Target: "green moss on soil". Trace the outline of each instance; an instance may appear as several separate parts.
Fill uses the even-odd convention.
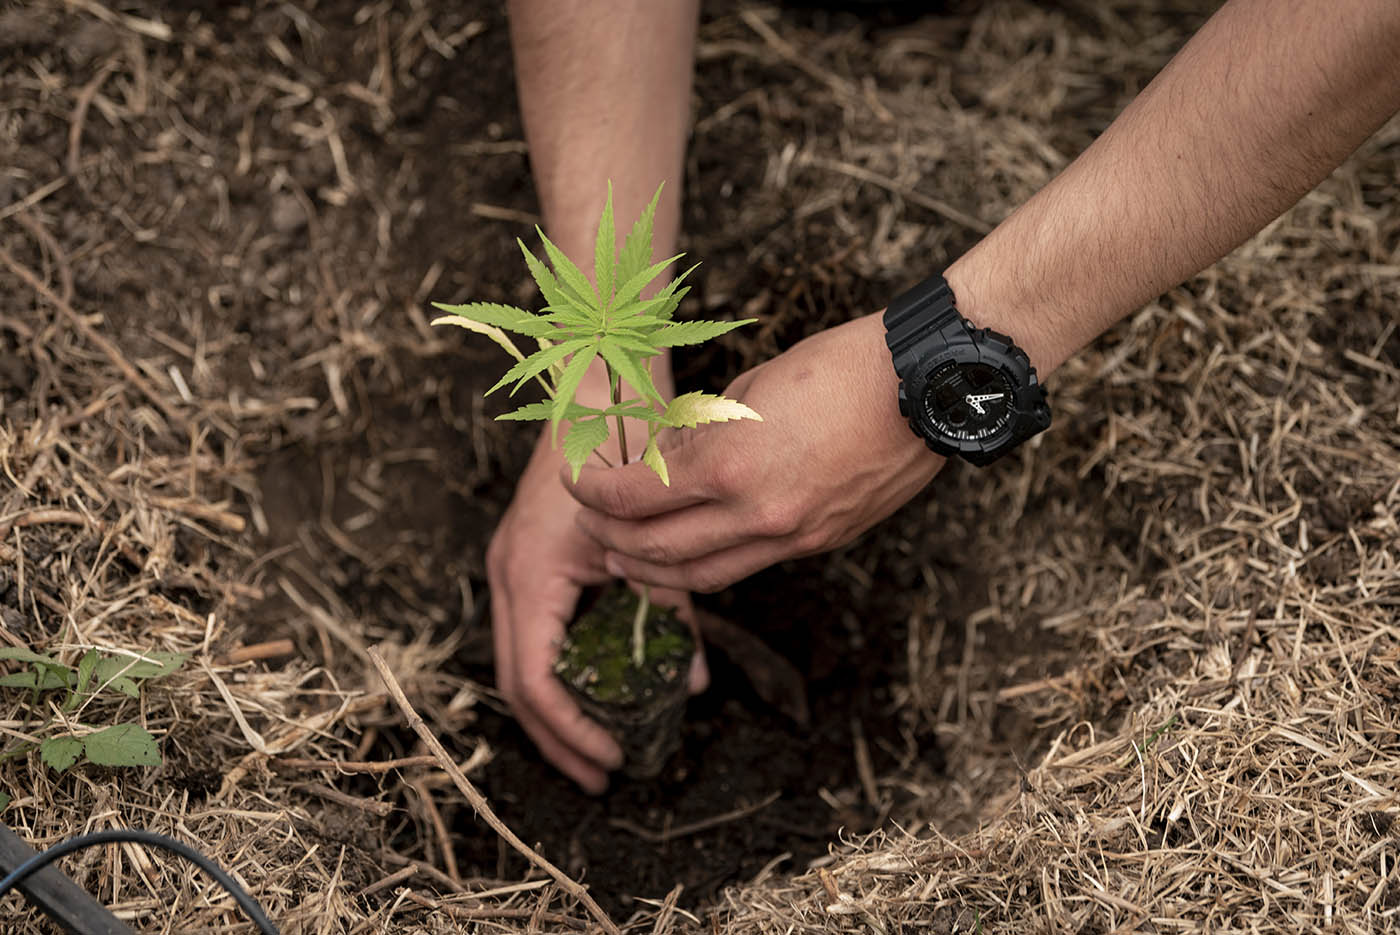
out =
[[[562,646],[555,672],[561,679],[603,703],[624,705],[643,702],[655,695],[659,689],[684,676],[695,649],[692,633],[670,608],[650,607],[645,626],[644,662],[640,668],[632,662],[632,622],[636,611],[637,595],[627,588],[615,587],[608,590],[570,629]]]

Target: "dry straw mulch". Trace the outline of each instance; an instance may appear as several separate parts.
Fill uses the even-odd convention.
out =
[[[399,233],[436,208],[411,182],[427,163],[411,124],[441,62],[504,52],[499,11],[381,4],[361,14],[256,4],[200,15],[74,0],[0,10],[0,166],[0,565],[0,640],[75,659],[86,648],[181,650],[192,661],[135,700],[101,701],[84,714],[91,726],[137,717],[161,738],[166,767],[144,773],[79,768],[57,777],[28,752],[0,762],[0,785],[16,797],[1,817],[39,847],[83,830],[133,824],[190,839],[239,875],[287,932],[583,929],[590,918],[547,879],[461,880],[441,814],[452,794],[447,775],[423,758],[365,781],[318,765],[411,746],[368,663],[367,647],[384,641],[390,666],[469,772],[490,755],[471,738],[472,710],[490,691],[438,672],[460,647],[433,635],[447,617],[423,596],[419,541],[395,541],[368,555],[328,510],[296,552],[259,553],[288,495],[259,482],[268,453],[356,438],[369,402],[391,389],[411,400],[396,415],[416,419],[445,385],[414,382],[456,351],[420,329],[425,294],[479,285],[471,270],[398,270]],[[885,832],[841,840],[816,867],[775,866],[695,915],[661,892],[628,922],[638,931],[1238,932],[1368,932],[1392,929],[1398,909],[1400,626],[1400,125],[1390,124],[1302,203],[1224,261],[1135,314],[1054,375],[1057,429],[1012,463],[985,474],[951,467],[930,494],[874,534],[925,561],[907,598],[908,670],[890,717],[941,740],[948,762],[941,773],[914,759],[854,792],[892,807]],[[743,362],[775,351],[797,332],[873,308],[891,288],[967,243],[1058,172],[1184,39],[1193,19],[1149,3],[1035,5],[1007,0],[870,33],[853,19],[743,5],[716,9],[701,31],[692,186],[738,192],[689,209],[693,248],[710,266],[706,303],[748,305],[765,320],[758,339],[727,351]],[[194,872],[123,847],[70,860],[70,874],[139,925],[235,929],[230,907]],[[470,112],[450,158],[475,186],[474,223],[509,223],[527,213],[517,125],[478,126]],[[516,461],[471,410],[458,414],[471,445],[440,473],[470,487]],[[3,750],[59,730],[15,692],[0,693]],[[350,22],[353,75],[316,56],[327,35],[319,19]],[[371,478],[413,460],[366,461],[360,495],[392,512],[396,493]],[[239,646],[291,635],[291,657],[237,662]],[[480,536],[443,577],[468,581]],[[275,319],[286,342],[259,344],[256,317]],[[355,605],[356,574],[383,586]],[[833,558],[834,568],[861,564],[860,549]],[[459,586],[462,619],[477,606]]]

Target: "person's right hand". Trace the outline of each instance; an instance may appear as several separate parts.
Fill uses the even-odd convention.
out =
[[[621,765],[623,752],[605,730],[583,714],[552,671],[567,623],[572,619],[582,588],[614,580],[602,565],[603,551],[581,528],[576,517],[582,508],[561,483],[562,452],[551,446],[546,428],[488,547],[486,565],[490,592],[498,687],[523,727],[549,761],[593,795],[607,787],[607,773]],[[687,594],[653,589],[652,598],[655,603],[679,606],[681,617],[694,625]],[[689,679],[692,693],[702,691],[709,680],[702,655],[698,653]],[[645,428],[635,433],[645,439]]]

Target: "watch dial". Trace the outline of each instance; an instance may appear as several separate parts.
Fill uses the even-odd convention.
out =
[[[999,368],[981,363],[972,364],[952,362],[941,367],[930,376],[923,398],[924,413],[934,429],[955,441],[970,442],[985,442],[1005,432],[1010,424],[1014,395],[1010,380]]]

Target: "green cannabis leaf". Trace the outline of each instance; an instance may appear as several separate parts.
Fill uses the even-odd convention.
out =
[[[539,313],[495,303],[431,304],[446,315],[433,319],[433,325],[456,325],[486,336],[506,350],[516,361],[488,391],[488,395],[510,385],[511,396],[532,379],[544,390],[547,400],[529,403],[496,418],[517,421],[548,421],[557,444],[560,423],[571,422],[562,445],[575,482],[585,462],[610,439],[608,418],[615,421],[622,461],[626,463],[624,418],[641,421],[647,425],[647,443],[641,459],[669,486],[669,474],[656,440],[660,428],[692,428],[700,424],[761,417],[743,403],[710,394],[688,393],[667,404],[652,378],[652,360],[666,348],[704,343],[755,320],[673,322],[672,317],[690,288],[682,285],[695,266],[666,283],[647,300],[640,297],[681,255],[652,262],[654,219],[662,188],[657,190],[618,250],[611,182],[595,236],[592,280],[537,228],[548,265],[518,240],[524,259],[546,305]],[[611,406],[599,408],[580,405],[574,397],[587,369],[601,357],[611,388]],[[515,345],[512,334],[536,340],[538,349],[529,354]],[[623,399],[624,384],[636,398]]]

